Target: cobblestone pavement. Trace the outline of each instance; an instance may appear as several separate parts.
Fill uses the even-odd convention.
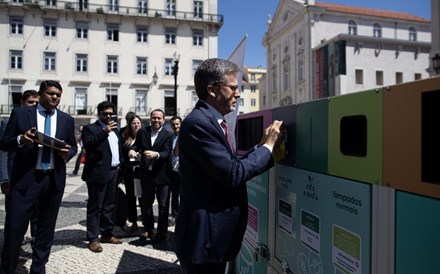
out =
[[[64,195],[58,217],[54,242],[46,269],[47,273],[148,273],[183,273],[173,250],[173,235],[174,227],[170,225],[167,241],[153,245],[150,240],[140,241],[138,235],[140,231],[128,234],[119,228],[115,228],[114,234],[123,238],[123,244],[116,245],[108,244],[102,244],[104,250],[100,253],[95,253],[88,251],[86,237],[86,210],[87,188],[79,176],[68,176]],[[31,245],[27,242],[22,248],[17,273],[28,273],[31,263]],[[5,210],[4,209],[5,202],[4,195],[0,194],[0,250],[3,246]],[[73,169],[75,158],[68,163],[67,172],[70,173]],[[157,205],[154,211],[157,217]],[[137,225],[142,226],[139,220]],[[140,217],[140,208],[138,212]]]

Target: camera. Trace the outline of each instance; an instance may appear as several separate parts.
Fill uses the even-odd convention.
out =
[[[112,121],[114,121],[116,124],[118,121],[118,116],[116,115],[112,115],[111,117]]]

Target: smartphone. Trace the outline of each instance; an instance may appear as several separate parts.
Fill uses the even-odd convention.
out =
[[[113,122],[114,121],[116,123],[118,123],[118,116],[117,115],[112,115],[111,117]]]

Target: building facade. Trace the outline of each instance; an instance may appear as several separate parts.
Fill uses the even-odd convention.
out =
[[[268,20],[268,29],[263,39],[263,44],[266,48],[267,68],[267,79],[266,104],[261,108],[268,108],[309,101],[314,99],[385,86],[429,77],[430,65],[431,32],[430,21],[413,15],[402,13],[340,5],[312,1],[290,0],[280,0],[274,18]]]
[[[42,80],[52,79],[59,81],[64,88],[60,108],[74,116],[78,120],[94,118],[96,114],[96,104],[107,99],[115,104],[120,119],[129,111],[133,111],[142,117],[147,118],[151,110],[157,108],[163,109],[168,117],[175,114],[175,105],[178,115],[185,116],[192,108],[197,100],[193,82],[193,75],[198,65],[204,60],[218,55],[218,32],[223,22],[223,17],[217,13],[217,0],[128,0],[124,1],[112,0],[78,0],[68,1],[46,0],[0,0],[0,33],[4,39],[0,46],[0,94],[1,116],[7,116],[12,106],[18,104],[21,93],[27,89],[37,89]],[[177,77],[173,77],[177,68]]]
[[[243,77],[241,95],[240,99],[239,114],[247,113],[257,111],[260,109],[260,80],[266,73],[266,69],[262,67],[246,67],[244,73],[247,74]]]

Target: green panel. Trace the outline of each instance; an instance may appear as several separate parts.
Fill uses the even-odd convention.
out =
[[[269,204],[269,171],[268,171],[253,178],[247,182],[248,202],[248,207],[249,211],[248,216],[248,222],[241,249],[239,254],[236,259],[235,266],[236,266],[235,273],[248,274],[263,274],[267,273],[267,261],[260,255],[255,258],[255,250],[264,246],[268,247],[268,234]]]
[[[359,92],[331,98],[329,100],[329,110],[328,173],[334,175],[370,183],[382,183],[382,146],[383,132],[382,128],[383,122],[383,89]],[[365,142],[365,146],[359,145],[358,140],[363,138]],[[364,130],[359,130],[361,124],[366,126]],[[365,123],[361,123],[361,118],[365,118]],[[360,138],[361,132],[365,132],[365,135]],[[359,154],[357,153],[361,151],[360,146],[365,150]],[[342,126],[342,135],[341,132],[341,124]]]
[[[396,260],[396,274],[433,273],[439,273],[439,269],[440,225],[440,219],[438,215],[440,211],[440,200],[412,194],[404,192],[396,191],[396,247],[395,252]]]
[[[297,274],[309,274],[313,273],[328,274],[366,274],[371,273],[371,228],[372,198],[372,185],[325,174],[290,167],[276,164],[275,213],[275,236],[274,257],[279,261],[286,261],[291,272]]]
[[[296,167],[310,170],[318,172],[327,173],[328,149],[328,99],[323,99],[300,104],[297,107],[296,156]]]

